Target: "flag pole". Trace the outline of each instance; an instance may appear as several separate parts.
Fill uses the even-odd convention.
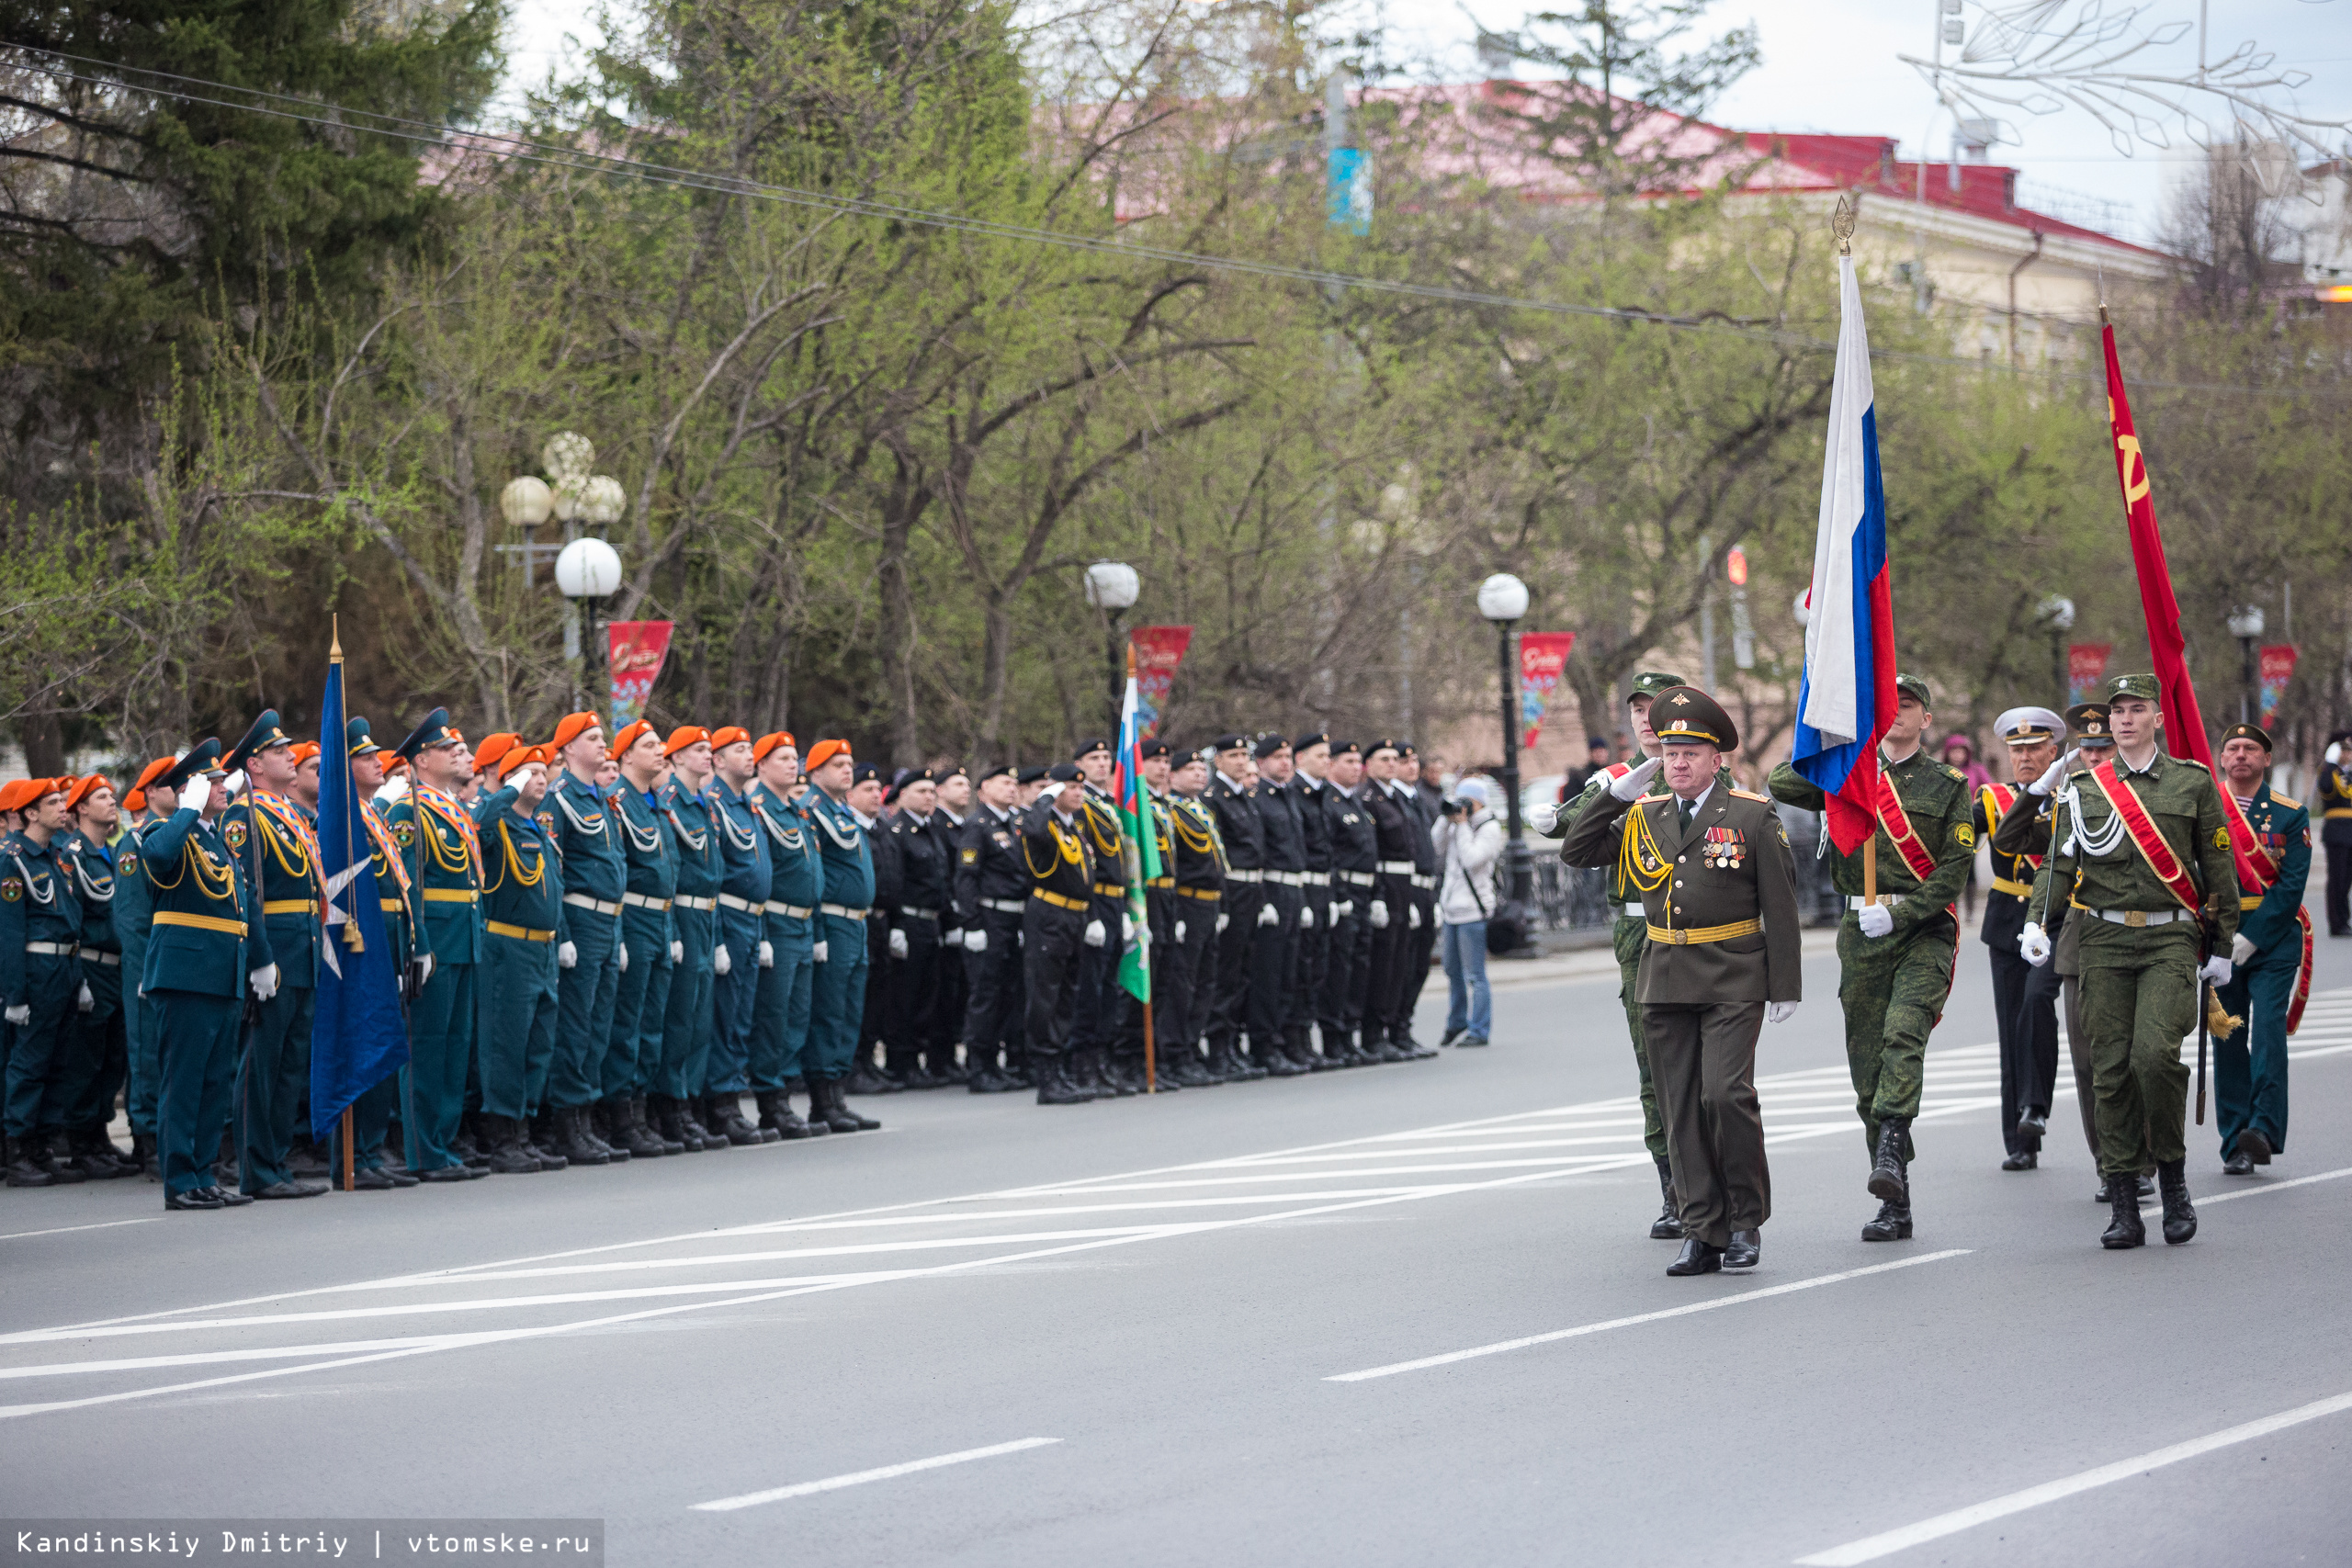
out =
[[[1147,1093],[1156,1095],[1156,1047],[1153,1001],[1148,998],[1141,1001]],[[1139,799],[1142,808],[1138,815],[1138,827],[1156,833],[1156,826],[1152,823],[1148,790],[1137,778],[1134,784],[1141,793]],[[1134,643],[1130,638],[1125,649],[1125,674],[1131,688],[1136,678],[1136,661]],[[1148,939],[1148,891],[1145,897],[1146,917],[1145,931]],[[1156,989],[1147,980],[1147,990]],[[1142,862],[1138,853],[1138,875]],[[1148,966],[1145,972],[1148,977],[1151,972]]]

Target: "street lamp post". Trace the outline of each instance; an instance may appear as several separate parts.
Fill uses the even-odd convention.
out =
[[[1530,592],[1522,581],[1510,574],[1499,573],[1488,578],[1478,589],[1477,606],[1481,614],[1498,626],[1503,763],[1498,776],[1505,795],[1510,902],[1523,910],[1533,896],[1533,867],[1532,852],[1525,840],[1521,815],[1519,757],[1520,696],[1516,665],[1514,626],[1526,615]]]
[[[2062,697],[2061,706],[2068,705],[2064,699],[2071,696],[2070,672],[2065,638],[2075,623],[2075,606],[2070,599],[2053,593],[2042,600],[2038,607],[2038,615],[2049,631],[2052,651],[2054,688]]]
[[[2230,634],[2239,640],[2242,650],[2242,671],[2241,723],[2253,723],[2259,709],[2259,668],[2257,645],[2266,629],[2266,615],[2259,606],[2248,605],[2239,609],[2228,618]]]
[[[592,711],[603,713],[605,707],[596,698],[595,623],[601,602],[617,590],[621,578],[621,561],[613,547],[600,537],[583,536],[566,545],[556,559],[554,570],[558,589],[579,607],[583,659],[583,680]]]
[[[1088,567],[1083,582],[1086,602],[1106,612],[1108,684],[1112,729],[1114,733],[1120,721],[1125,688],[1125,666],[1121,624],[1124,614],[1139,597],[1139,575],[1133,567],[1114,561],[1098,561]]]

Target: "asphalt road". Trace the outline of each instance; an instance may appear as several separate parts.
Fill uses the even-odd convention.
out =
[[[143,1181],[0,1196],[0,1515],[21,1517],[602,1517],[613,1563],[1959,1563],[2346,1562],[2352,1512],[2352,943],[2323,942],[2312,1014],[2295,1045],[2292,1145],[2258,1179],[2223,1179],[2211,1128],[2190,1130],[2202,1230],[2188,1247],[2102,1253],[2091,1161],[2063,1097],[2041,1171],[2003,1174],[1984,950],[1971,941],[1929,1062],[1912,1243],[1864,1246],[1866,1156],[1845,1079],[1831,957],[1814,954],[1798,1019],[1767,1032],[1759,1066],[1775,1186],[1761,1268],[1752,1275],[1668,1280],[1612,976],[1500,987],[1495,1046],[1421,1063],[1062,1109],[944,1091],[867,1102],[884,1132],[628,1166],[167,1217]],[[1442,976],[1421,1016],[1433,1037]]]

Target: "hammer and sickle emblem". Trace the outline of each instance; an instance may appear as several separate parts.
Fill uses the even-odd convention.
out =
[[[2126,495],[2127,506],[2134,504],[2149,494],[2151,488],[2140,443],[2135,434],[2119,434],[2116,439],[2118,450],[2120,456]]]

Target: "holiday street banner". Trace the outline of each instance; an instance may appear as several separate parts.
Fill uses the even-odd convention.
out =
[[[2068,655],[2069,705],[2080,705],[2094,700],[2112,648],[2111,644],[2076,644],[2069,645]]]
[[[668,621],[614,622],[608,626],[613,735],[642,717],[646,701],[664,662],[674,623]]]
[[[1535,747],[1543,724],[1549,697],[1560,682],[1575,637],[1575,633],[1523,633],[1520,639],[1521,748],[1532,750]]]
[[[2267,731],[2274,725],[2287,687],[2291,681],[2297,661],[2297,645],[2272,645],[2259,649],[2260,724]]]
[[[1139,739],[1148,739],[1154,738],[1166,705],[1175,672],[1188,648],[1193,628],[1189,626],[1157,626],[1136,627],[1129,638],[1135,658],[1135,678],[1138,702]]]

